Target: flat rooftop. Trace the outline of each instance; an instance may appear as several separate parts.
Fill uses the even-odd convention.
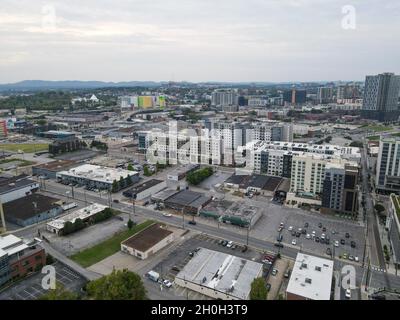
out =
[[[3,205],[4,214],[6,219],[12,217],[18,219],[26,220],[39,214],[59,206],[58,204],[61,200],[59,199],[35,193],[22,198],[18,199],[8,202]]]
[[[154,224],[129,238],[122,242],[122,244],[142,252],[145,252],[161,241],[168,236],[174,232],[166,229],[162,225],[158,224]]]
[[[263,266],[259,263],[228,254],[203,248],[201,248],[179,273],[176,277],[196,284],[210,288],[243,300],[248,300],[252,281],[261,275]]]
[[[63,176],[61,175],[91,180],[106,183],[112,183],[114,180],[119,181],[121,177],[125,179],[128,175],[131,176],[138,175],[138,172],[126,170],[118,168],[113,168],[95,165],[88,164],[84,164],[75,168],[70,169],[66,171],[62,171],[58,172],[58,176]]]
[[[47,223],[47,225],[48,225],[56,229],[62,229],[67,221],[74,223],[76,219],[80,218],[78,219],[84,220],[104,210],[104,209],[108,207],[100,204],[95,203],[88,206],[72,212],[68,214]]]
[[[16,190],[26,186],[31,185],[37,184],[37,182],[30,179],[28,179],[28,176],[24,174],[21,175],[13,177],[0,177],[0,194],[7,193],[13,190]]]
[[[127,190],[128,191],[134,194],[137,194],[146,190],[150,188],[163,182],[162,180],[152,179],[141,183]]]
[[[27,248],[28,248],[28,245],[24,243],[22,239],[11,234],[4,236],[0,236],[0,257],[5,255],[9,255],[10,256]]]
[[[330,300],[333,271],[333,261],[301,253],[298,253],[296,259],[286,292],[304,297],[308,299],[317,300]]]

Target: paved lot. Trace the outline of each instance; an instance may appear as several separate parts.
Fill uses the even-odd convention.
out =
[[[198,186],[199,187],[208,190],[212,189],[217,184],[221,184],[229,178],[233,173],[231,172],[227,172],[219,170],[218,171],[213,174],[213,175],[201,182]]]
[[[362,259],[365,239],[364,238],[364,228],[355,222],[343,220],[334,216],[323,215],[319,213],[314,213],[298,209],[290,208],[278,205],[271,202],[265,202],[263,215],[258,221],[251,232],[251,236],[266,240],[275,242],[278,235],[278,229],[281,222],[285,223],[285,227],[282,233],[283,239],[283,243],[290,246],[293,239],[296,239],[297,243],[295,247],[309,252],[315,252],[323,256],[329,246],[332,250],[333,241],[338,240],[345,239],[345,245],[339,244],[339,248],[335,248],[335,256],[345,253],[359,257],[360,262]],[[320,237],[323,232],[330,237],[330,245],[318,243],[312,240],[306,239],[306,235],[301,234],[299,238],[293,237],[291,232],[287,231],[290,226],[297,230],[304,227],[306,221],[309,225],[306,232],[310,234],[315,231],[316,237]],[[356,248],[351,248],[350,241],[356,241]],[[326,233],[319,227],[320,222],[326,229]],[[346,231],[350,234],[350,238],[346,240],[345,235]],[[331,233],[336,230],[336,234]]]
[[[39,298],[45,294],[48,290],[43,289],[41,283],[44,274],[38,273],[24,280],[0,293],[0,300],[35,300]],[[86,282],[84,278],[76,272],[58,261],[53,265],[56,269],[56,281],[61,283],[65,289],[72,291],[79,292],[80,290]]]

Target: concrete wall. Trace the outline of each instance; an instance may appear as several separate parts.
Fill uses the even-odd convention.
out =
[[[38,223],[46,220],[55,217],[63,212],[63,210],[61,206],[50,209],[50,210],[47,211],[39,213],[38,214],[26,219],[20,219],[8,216],[7,218],[6,216],[6,220],[16,224],[20,226],[24,227]]]
[[[33,184],[24,187],[20,189],[16,190],[0,195],[0,199],[3,204],[14,200],[22,198],[28,195],[32,194],[32,190],[37,189],[39,189],[39,184],[35,182],[31,183]]]

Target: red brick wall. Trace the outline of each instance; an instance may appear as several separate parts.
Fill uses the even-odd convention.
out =
[[[29,272],[35,271],[37,266],[39,265],[44,266],[46,262],[46,258],[45,251],[46,250],[42,249],[34,252],[30,255],[28,255],[23,257],[19,260],[14,262],[10,265],[11,275],[12,278],[19,276],[21,277],[25,275]]]

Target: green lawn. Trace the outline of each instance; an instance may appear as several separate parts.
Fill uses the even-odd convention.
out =
[[[126,230],[121,232],[106,240],[94,246],[71,256],[70,258],[85,268],[90,266],[116,253],[120,250],[120,243],[136,233],[146,228],[155,222],[151,220],[147,220],[147,221],[135,226],[130,230]]]
[[[388,131],[393,130],[393,128],[389,126],[379,125],[371,125],[364,127],[365,129],[370,130],[377,132]]]
[[[39,143],[37,144],[1,144],[0,146],[0,150],[12,151],[17,152],[20,150],[24,152],[25,153],[31,153],[48,150],[48,144]]]
[[[380,139],[380,136],[378,135],[374,136],[370,136],[366,138],[371,141],[376,141]]]

